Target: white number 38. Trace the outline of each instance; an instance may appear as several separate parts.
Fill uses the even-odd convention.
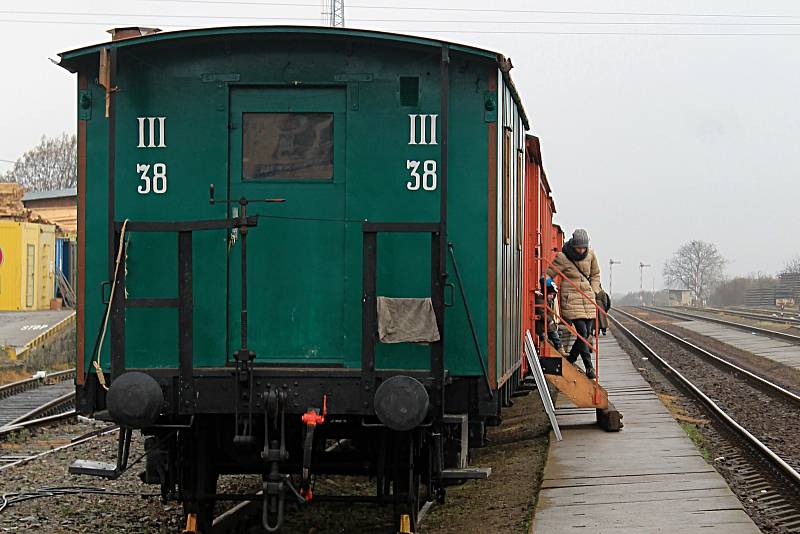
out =
[[[151,168],[151,164],[137,164],[136,171],[140,176],[140,184],[137,189],[139,194],[147,194],[151,192],[158,194],[164,194],[167,190],[167,167],[165,163],[156,163],[152,165],[153,174],[151,179],[149,173]]]
[[[430,191],[436,190],[437,184],[437,164],[435,160],[427,160],[423,162],[412,160],[407,160],[406,164],[412,178],[406,185],[407,189],[413,191],[418,191],[421,186],[423,190]],[[419,168],[422,163],[423,170],[422,175],[419,174]]]

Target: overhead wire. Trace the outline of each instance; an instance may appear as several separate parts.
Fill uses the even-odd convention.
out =
[[[628,31],[550,31],[528,30],[496,30],[460,29],[454,30],[431,28],[413,28],[414,34],[483,34],[506,35],[575,35],[600,36],[604,35],[615,36],[690,36],[709,37],[740,36],[789,37],[800,36],[800,32],[676,32]],[[86,21],[64,20],[22,19],[6,19],[0,18],[0,23],[76,25],[103,26],[107,27],[122,24],[118,21]],[[365,28],[349,27],[353,30],[373,30],[393,32],[408,32],[412,30],[408,28]],[[181,25],[175,24],[162,24],[158,23],[158,27],[176,29],[191,29],[199,26],[188,24]],[[195,17],[200,20],[207,17]]]
[[[629,20],[618,21],[600,20],[581,21],[577,20],[429,20],[386,18],[350,18],[351,22],[375,23],[460,24],[583,26],[641,26],[643,31],[535,30],[517,30],[511,29],[489,30],[461,28],[457,29],[414,27],[414,33],[429,34],[551,35],[626,36],[693,36],[710,37],[728,36],[739,37],[744,36],[789,37],[800,36],[800,32],[743,31],[702,32],[698,31],[651,31],[646,29],[651,26],[697,26],[723,28],[732,27],[797,27],[800,23],[790,22],[717,22]],[[800,15],[661,12],[555,10],[445,7],[351,4],[349,8],[396,10],[424,10],[434,12],[493,13],[530,13],[554,15],[590,15],[594,16],[615,15],[657,17],[700,17],[797,19]],[[95,12],[0,10],[0,15],[35,15],[78,17],[106,17],[115,19],[147,18],[156,20],[160,18],[197,21],[207,20],[256,21],[319,22],[316,18],[300,17],[163,14],[128,13],[99,13]],[[195,4],[279,6],[284,7],[320,7],[316,4],[285,2],[260,2],[245,0],[144,0],[149,2]],[[0,18],[0,23],[84,25],[119,25],[120,21],[60,19]],[[196,27],[196,24],[157,24],[163,28],[180,29]],[[408,32],[408,28],[379,28],[384,31]]]
[[[800,22],[695,22],[673,21],[579,21],[549,20],[482,20],[446,19],[430,20],[383,18],[349,18],[353,22],[387,22],[437,24],[513,24],[551,25],[601,25],[605,26],[622,25],[669,25],[738,27],[743,26],[791,27],[800,26]],[[0,10],[0,14],[9,15],[62,15],[72,17],[155,17],[177,19],[208,19],[231,20],[272,20],[295,21],[311,21],[316,19],[308,17],[265,16],[240,15],[236,16],[226,15],[195,15],[173,14],[129,13],[116,13],[60,11]]]
[[[395,5],[358,4],[347,3],[347,9],[371,9],[458,12],[491,13],[516,14],[524,13],[566,15],[574,14],[581,15],[601,15],[659,16],[682,17],[709,17],[732,18],[800,18],[800,14],[749,14],[715,13],[658,12],[562,10],[524,9],[443,7]],[[236,5],[294,7],[319,7],[319,4],[305,3],[275,2],[261,2],[250,0],[143,0],[148,2],[161,3]]]

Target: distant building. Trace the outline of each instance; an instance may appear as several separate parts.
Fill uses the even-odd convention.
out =
[[[792,301],[791,305],[800,298],[800,273],[783,273],[779,275],[778,285],[775,292],[776,304],[781,305],[776,301],[781,300],[785,305],[791,301]]]
[[[752,307],[770,307],[775,305],[776,301],[776,287],[762,287],[760,288],[751,288],[745,289],[745,306]]]
[[[71,188],[48,191],[33,191],[25,193],[22,199],[25,208],[29,209],[46,220],[57,225],[64,232],[74,235],[77,231],[77,188]]]
[[[690,290],[682,289],[669,289],[668,292],[669,306],[686,306],[691,305],[692,299],[692,295]]]

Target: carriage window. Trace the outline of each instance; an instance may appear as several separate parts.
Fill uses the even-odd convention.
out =
[[[333,113],[244,113],[242,122],[243,138],[242,180],[333,180]]]

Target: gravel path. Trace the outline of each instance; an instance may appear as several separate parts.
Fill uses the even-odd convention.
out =
[[[13,504],[0,513],[0,532],[45,532],[49,533],[120,532],[131,533],[180,532],[180,509],[175,505],[163,505],[159,497],[90,495],[67,495],[55,497],[46,497]],[[67,449],[42,457],[27,464],[11,467],[0,472],[0,494],[31,492],[50,487],[80,486],[106,489],[115,492],[142,494],[158,493],[158,487],[144,484],[139,479],[137,466],[115,481],[70,475],[67,471],[69,465],[75,458],[87,458],[112,462],[115,457],[117,446],[117,434],[113,433]],[[88,423],[63,425],[55,429],[43,429],[28,437],[21,437],[0,443],[2,454],[16,453],[27,455],[68,443],[70,436],[77,436],[101,427]],[[143,453],[143,439],[135,433],[131,448],[131,460]]]

